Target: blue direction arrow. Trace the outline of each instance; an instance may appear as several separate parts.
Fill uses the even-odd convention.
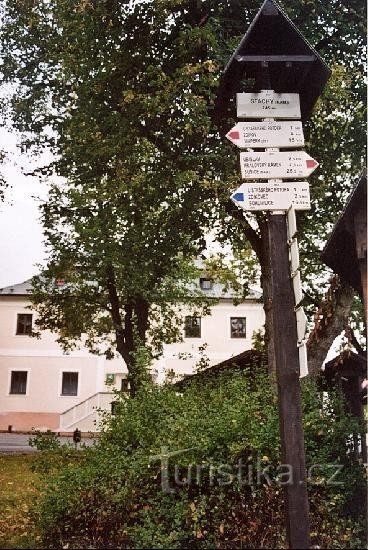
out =
[[[242,193],[238,192],[238,193],[233,194],[232,199],[233,197],[233,200],[240,202],[245,200],[244,197],[244,193]]]

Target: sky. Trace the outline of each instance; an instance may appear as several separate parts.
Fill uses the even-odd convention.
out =
[[[43,234],[39,219],[38,205],[40,200],[45,200],[47,193],[47,185],[40,183],[38,178],[24,175],[22,168],[27,171],[31,169],[32,163],[26,156],[22,156],[16,146],[16,136],[1,128],[0,139],[0,148],[5,150],[7,157],[5,164],[0,169],[9,186],[5,193],[5,202],[0,203],[0,288],[26,280],[38,272],[36,263],[44,263],[46,252],[43,243]]]

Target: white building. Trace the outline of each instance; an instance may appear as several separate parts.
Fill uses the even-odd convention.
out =
[[[84,348],[66,354],[56,342],[54,334],[44,330],[40,340],[28,336],[37,314],[29,308],[30,281],[0,289],[0,431],[28,431],[33,428],[67,432],[73,431],[77,427],[84,431],[96,431],[97,407],[110,411],[113,398],[112,388],[119,390],[124,388],[127,372],[125,364],[120,357],[111,360],[91,354]],[[163,356],[153,365],[161,380],[169,370],[179,374],[191,374],[201,356],[200,347],[207,343],[205,351],[209,365],[213,365],[251,348],[251,340],[254,332],[264,325],[264,314],[259,292],[253,292],[246,301],[234,307],[231,294],[222,294],[220,286],[202,277],[200,284],[205,294],[220,299],[211,309],[211,315],[201,318],[185,316],[183,342],[165,346]]]

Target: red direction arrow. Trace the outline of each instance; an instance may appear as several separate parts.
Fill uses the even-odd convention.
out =
[[[227,136],[229,139],[238,140],[240,139],[240,133],[237,131],[232,131],[228,132]]]
[[[318,166],[318,163],[313,159],[307,159],[306,162],[306,166],[308,169],[312,169]]]

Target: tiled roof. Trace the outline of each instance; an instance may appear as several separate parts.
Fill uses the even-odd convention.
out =
[[[20,283],[8,286],[0,289],[0,295],[26,295],[30,293],[31,291],[31,279],[29,279],[25,281]]]
[[[31,279],[24,281],[24,282],[8,286],[0,289],[0,295],[7,295],[5,296],[13,295],[24,296],[28,295],[31,291]],[[219,299],[232,299],[237,295],[231,290],[224,291],[224,286],[218,283],[214,283],[210,289],[206,290],[202,290],[203,295],[210,298]],[[251,288],[248,295],[246,299],[249,300],[259,300],[262,296],[262,292],[255,288]],[[198,289],[198,283],[192,286],[194,290],[194,288]]]

